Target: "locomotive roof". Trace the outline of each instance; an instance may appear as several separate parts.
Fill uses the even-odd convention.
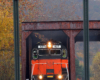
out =
[[[59,41],[57,41],[55,40],[51,39],[47,41],[42,41],[37,43],[37,45],[42,44],[47,44],[48,41],[49,43],[49,41],[53,43],[63,44]]]
[[[61,43],[63,42],[52,40],[48,40],[48,41],[44,41],[46,42],[42,41],[37,43],[33,48],[38,48],[38,45],[47,45],[48,42],[49,41],[50,41],[54,44],[52,45],[61,45],[61,48],[65,49],[66,47]]]

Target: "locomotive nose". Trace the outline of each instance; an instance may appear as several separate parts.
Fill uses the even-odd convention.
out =
[[[54,74],[54,63],[50,61],[48,63],[47,61],[47,66],[46,73],[49,74]]]
[[[53,62],[47,62],[47,65],[48,67],[52,67],[54,65]]]

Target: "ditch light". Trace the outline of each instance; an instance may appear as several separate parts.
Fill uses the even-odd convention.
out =
[[[43,76],[41,75],[39,75],[39,79],[43,79]]]
[[[62,79],[62,75],[58,75],[58,79]]]

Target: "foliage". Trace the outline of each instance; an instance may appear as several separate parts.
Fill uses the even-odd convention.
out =
[[[82,77],[83,73],[83,67],[79,65],[79,60],[77,59],[75,59],[75,63],[76,73],[76,80],[77,78],[82,79],[83,75]]]
[[[5,49],[4,51],[0,51],[0,80],[14,80],[14,58],[13,54],[15,54],[11,51],[6,50],[8,51],[6,51]]]
[[[20,0],[19,3],[19,10],[20,16],[19,14],[20,20],[21,20],[25,22],[40,21],[52,21],[67,20],[78,20],[82,17],[80,17],[75,13],[76,11],[76,7],[75,7],[77,3],[73,1],[65,0],[48,0],[50,1],[46,0]]]
[[[12,7],[8,6],[10,7],[6,6],[5,5],[9,4],[10,6],[10,1],[9,3],[7,2],[8,3],[4,2],[1,3],[0,3],[2,6],[0,8],[0,17],[1,15],[0,20],[0,50],[5,50],[3,49],[9,50],[13,50],[13,42],[14,44],[13,37],[14,39],[13,34],[13,17],[11,12],[13,11],[10,11]],[[7,9],[7,7],[8,7],[8,8]],[[10,46],[10,47],[9,48],[9,46]]]
[[[13,16],[12,12],[13,12],[12,0],[0,0],[0,80],[14,80],[14,44],[13,37],[14,39],[13,32]]]
[[[95,80],[94,75],[95,75],[93,70],[93,66],[95,65],[99,65],[97,64],[93,64],[94,59],[98,52],[99,54],[100,50],[99,48],[100,46],[100,42],[98,41],[92,41],[90,42],[89,43],[89,61],[90,75],[90,80]],[[75,48],[77,49],[75,49],[77,60],[78,58],[80,66],[82,63],[83,65],[81,66],[84,66],[84,57],[82,57],[83,51],[82,52],[83,48],[83,42],[79,42],[75,44]],[[84,79],[83,78],[83,80],[84,80]]]
[[[43,36],[45,35],[40,34],[35,32],[35,33],[32,34],[36,36],[34,37],[36,37],[42,41],[48,41],[48,39]]]
[[[29,0],[31,1],[27,0],[19,0],[19,13],[20,15],[19,16],[20,22],[26,21],[24,22],[29,21],[27,22],[33,21],[37,21],[38,17],[38,15],[42,15],[43,10],[42,12],[43,2],[43,0]],[[40,20],[40,17],[39,18]]]
[[[89,19],[92,20],[100,20],[100,13],[99,15],[100,11],[99,8],[100,10],[100,0],[91,0],[89,3],[89,10],[90,8],[89,13]],[[93,5],[92,6],[92,4],[93,4]]]
[[[92,80],[99,80],[100,78],[100,52],[96,53],[96,55],[94,57],[92,65],[92,70],[91,68],[92,72]]]

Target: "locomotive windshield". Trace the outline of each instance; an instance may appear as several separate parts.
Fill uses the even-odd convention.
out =
[[[47,56],[49,54],[49,50],[39,50],[39,56]]]
[[[35,59],[39,59],[48,58],[46,59],[51,58],[55,58],[53,59],[58,58],[67,58],[67,51],[66,47],[61,44],[60,42],[49,41],[45,43],[40,42],[42,43],[38,43],[38,44],[34,49],[33,47],[32,58]]]
[[[54,55],[60,55],[61,53],[61,51],[59,50],[39,50],[39,56],[49,56],[49,54]]]
[[[51,52],[50,53],[54,55],[60,55],[61,54],[60,50],[51,50]]]

